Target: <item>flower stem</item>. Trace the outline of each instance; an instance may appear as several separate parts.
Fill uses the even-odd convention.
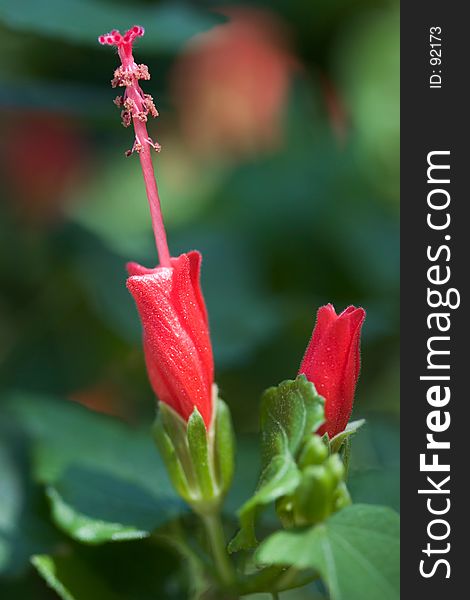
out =
[[[206,530],[215,564],[220,581],[227,587],[231,587],[235,582],[235,572],[227,553],[225,536],[219,513],[214,513],[202,514],[201,518],[204,524]]]

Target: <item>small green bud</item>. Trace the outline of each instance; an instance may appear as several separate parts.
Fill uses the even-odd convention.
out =
[[[311,434],[303,445],[298,460],[298,464],[301,469],[311,465],[318,465],[323,463],[328,458],[328,448],[321,437],[316,434]]]
[[[280,507],[286,512],[287,500],[290,501],[292,514],[295,525],[299,526],[315,524],[324,520],[332,513],[347,505],[351,502],[348,490],[344,482],[345,468],[338,454],[328,455],[328,449],[320,436],[312,436],[311,441],[307,440],[299,458],[299,465],[302,470],[302,477],[300,483],[291,497],[280,500],[278,513],[283,523],[287,522],[286,515],[280,512]],[[315,465],[314,461],[322,461]]]
[[[330,471],[323,465],[313,465],[305,468],[303,472],[301,481],[293,496],[295,521],[297,525],[301,525],[314,524],[327,518],[331,512],[335,483]]]

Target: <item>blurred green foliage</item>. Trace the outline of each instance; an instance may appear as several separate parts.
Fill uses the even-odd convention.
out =
[[[240,433],[251,434],[258,430],[258,399],[265,387],[295,376],[320,305],[330,301],[340,310],[352,303],[366,307],[361,374],[353,417],[367,417],[368,423],[354,439],[351,488],[355,501],[398,505],[399,149],[399,34],[398,3],[392,0],[278,0],[244,4],[245,10],[260,11],[283,26],[289,55],[296,65],[288,71],[285,98],[277,107],[281,133],[275,143],[229,153],[216,146],[211,153],[199,152],[197,140],[188,138],[181,126],[181,111],[195,111],[213,91],[194,87],[194,97],[180,99],[173,83],[175,69],[193,36],[231,20],[213,11],[221,2],[136,2],[93,0],[0,0],[1,201],[0,206],[0,575],[1,598],[54,598],[28,564],[28,556],[59,548],[59,568],[72,582],[77,576],[67,566],[68,557],[78,555],[79,569],[95,571],[98,559],[104,583],[125,563],[126,551],[143,554],[159,572],[138,591],[116,587],[123,598],[186,597],[177,558],[150,540],[147,555],[136,541],[110,547],[101,553],[68,540],[46,517],[49,509],[38,472],[37,429],[66,427],[53,421],[48,398],[59,398],[66,408],[74,399],[145,429],[152,420],[155,402],[146,378],[137,313],[125,287],[125,261],[136,260],[150,267],[156,263],[146,201],[137,158],[124,159],[123,152],[132,145],[132,133],[120,127],[108,82],[117,63],[113,52],[96,44],[97,35],[112,28],[143,24],[147,30],[136,51],[137,59],[149,65],[153,78],[144,88],[155,97],[161,116],[149,127],[164,148],[155,163],[172,254],[196,248],[203,253],[203,287],[209,311],[218,383]],[[10,416],[12,393],[28,396],[24,418]],[[76,436],[77,449],[86,435],[83,424],[63,436]],[[309,590],[285,598],[320,598],[322,592]],[[50,455],[61,454],[60,435],[48,446]],[[221,126],[216,116],[198,124],[201,129]],[[250,108],[249,93],[232,100]],[[243,491],[236,489],[238,505],[244,500]],[[246,496],[251,492],[252,480],[246,482]],[[259,12],[246,17],[256,23]],[[219,73],[209,77],[216,87]],[[97,465],[108,458],[96,455]]]

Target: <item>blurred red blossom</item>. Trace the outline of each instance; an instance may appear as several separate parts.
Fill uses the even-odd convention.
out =
[[[288,93],[292,73],[298,64],[288,47],[286,31],[280,20],[267,11],[251,8],[225,7],[221,12],[229,18],[228,22],[198,36],[192,40],[175,64],[171,81],[174,99],[183,132],[189,144],[200,154],[238,156],[276,147],[282,139],[282,116]]]
[[[14,209],[29,221],[44,223],[55,219],[61,215],[61,209],[65,201],[68,190],[80,177],[86,168],[87,152],[85,137],[76,122],[71,118],[54,113],[35,111],[23,111],[10,114],[8,123],[5,127],[2,145],[3,166],[7,183],[11,187],[15,204]]]
[[[121,400],[119,390],[108,381],[102,381],[90,387],[80,389],[70,395],[70,400],[78,403],[94,411],[124,418],[127,416],[121,408],[120,401]]]

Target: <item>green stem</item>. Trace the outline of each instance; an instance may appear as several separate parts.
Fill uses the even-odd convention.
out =
[[[242,595],[269,592],[276,587],[275,584],[284,571],[281,567],[272,565],[250,574],[243,577],[239,583],[241,589],[243,593]]]
[[[294,567],[292,566],[285,571],[278,579],[274,586],[277,592],[285,591],[296,588],[301,587],[318,579],[318,574],[314,573],[305,574],[304,576]]]
[[[227,553],[225,535],[219,513],[211,513],[209,514],[202,514],[201,518],[204,524],[207,534],[215,564],[220,580],[225,586],[232,587],[235,582],[235,571]]]
[[[284,589],[288,589],[293,582],[297,576],[298,572],[294,567],[290,567],[279,579],[277,582],[276,587],[278,591]]]

